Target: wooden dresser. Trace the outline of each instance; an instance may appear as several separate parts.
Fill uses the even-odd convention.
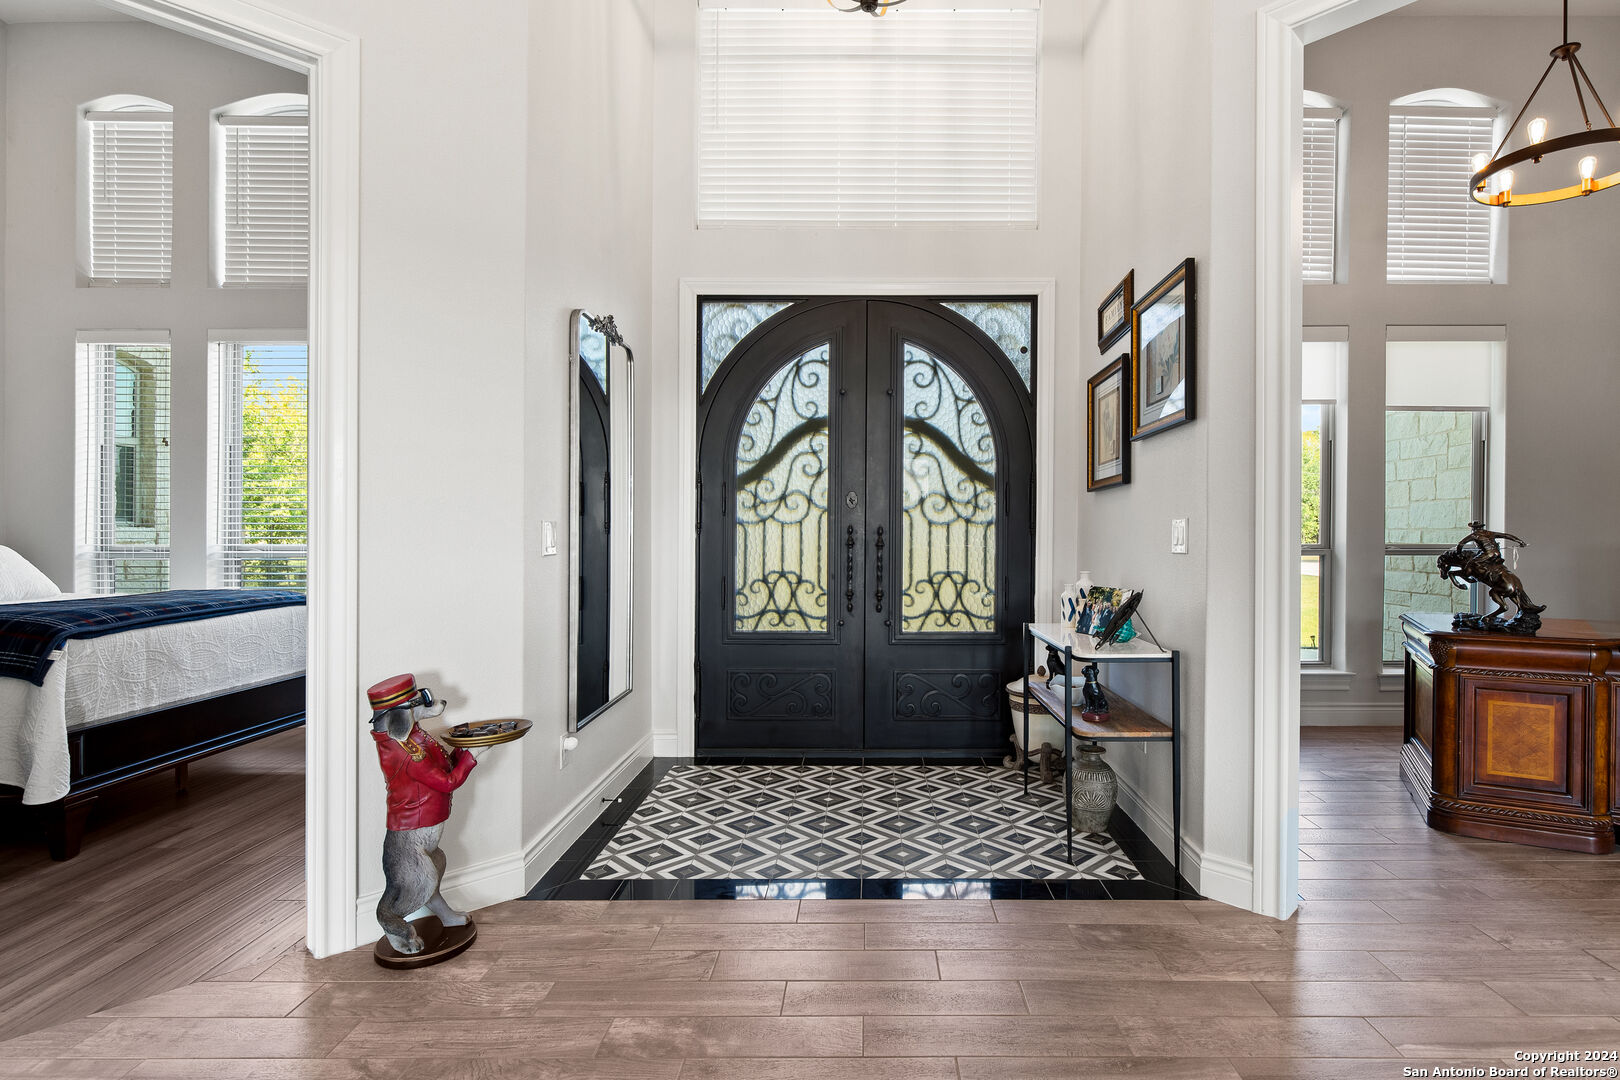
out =
[[[1620,623],[1548,619],[1536,637],[1452,630],[1450,614],[1403,614],[1405,640],[1403,781],[1433,828],[1457,834],[1597,854],[1614,850],[1614,821],[1620,805],[1620,693]]]

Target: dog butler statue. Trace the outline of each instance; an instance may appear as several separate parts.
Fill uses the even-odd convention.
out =
[[[367,691],[373,712],[371,726],[387,788],[387,830],[382,851],[386,885],[375,914],[386,935],[375,946],[376,963],[396,968],[423,966],[448,959],[467,949],[476,936],[476,928],[469,916],[452,908],[439,891],[447,860],[439,847],[443,826],[450,813],[452,793],[462,785],[477,763],[472,753],[460,747],[449,753],[419,725],[445,711],[429,689],[417,687],[414,675],[404,674],[379,682]],[[425,906],[432,914],[410,923],[406,917]]]

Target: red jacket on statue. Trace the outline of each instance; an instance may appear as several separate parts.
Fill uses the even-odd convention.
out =
[[[450,757],[436,740],[417,725],[413,725],[410,734],[402,744],[384,732],[373,731],[388,792],[387,830],[404,831],[437,825],[448,819],[451,806],[451,794],[464,783],[478,761],[466,750],[458,747]]]

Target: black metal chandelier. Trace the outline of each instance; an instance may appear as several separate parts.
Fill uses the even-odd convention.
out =
[[[832,0],[827,0],[828,4],[837,10],[848,13],[863,12],[880,18],[891,9],[907,1],[905,0],[854,0],[854,6],[841,7]]]
[[[1470,181],[1470,195],[1477,203],[1505,207],[1549,203],[1586,195],[1620,184],[1620,131],[1577,55],[1581,43],[1569,40],[1569,0],[1564,0],[1563,42],[1550,52],[1552,59],[1524,105],[1492,155],[1480,153],[1473,160],[1474,173]],[[1526,127],[1527,145],[1508,153],[1503,150],[1559,62],[1567,63],[1585,129],[1547,139],[1549,120],[1537,115]],[[1514,167],[1527,162],[1540,166],[1545,157],[1582,148],[1592,148],[1576,162],[1574,184],[1534,191],[1521,191],[1514,188],[1519,179]],[[1594,129],[1582,83],[1608,126]],[[1607,146],[1607,162],[1600,162],[1598,151]],[[1606,175],[1598,176],[1600,164],[1613,170]],[[1494,177],[1496,191],[1487,191]]]

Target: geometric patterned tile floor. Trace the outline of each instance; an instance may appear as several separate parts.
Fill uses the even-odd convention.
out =
[[[917,898],[951,899],[1196,900],[1200,896],[1176,872],[1174,866],[1123,810],[1115,807],[1105,840],[1110,838],[1132,865],[1136,878],[1067,877],[1015,878],[999,874],[974,877],[930,878],[893,876],[849,877],[733,877],[733,867],[752,868],[728,859],[725,870],[705,870],[717,876],[683,878],[586,878],[623,830],[627,837],[644,835],[628,827],[659,782],[671,773],[694,765],[761,766],[850,766],[864,763],[860,757],[741,756],[712,754],[695,758],[655,757],[545,873],[526,896],[531,900],[825,899],[847,900]],[[984,767],[1023,790],[1019,773],[1002,767],[1002,757],[952,753],[946,756],[867,755],[864,765]],[[1031,793],[1040,791],[1060,809],[1060,787],[1043,788],[1032,771]],[[907,859],[905,873],[918,873]],[[1077,856],[1081,850],[1081,834],[1076,834]],[[1061,843],[1061,823],[1053,833]]]
[[[1019,772],[991,766],[785,765],[677,765],[664,776],[581,877],[585,879],[746,879],[769,880],[881,879],[951,881],[966,879],[1141,880],[1141,873],[1107,834],[1075,834],[1073,865],[1067,860],[1062,790],[1033,784],[1026,794]]]

